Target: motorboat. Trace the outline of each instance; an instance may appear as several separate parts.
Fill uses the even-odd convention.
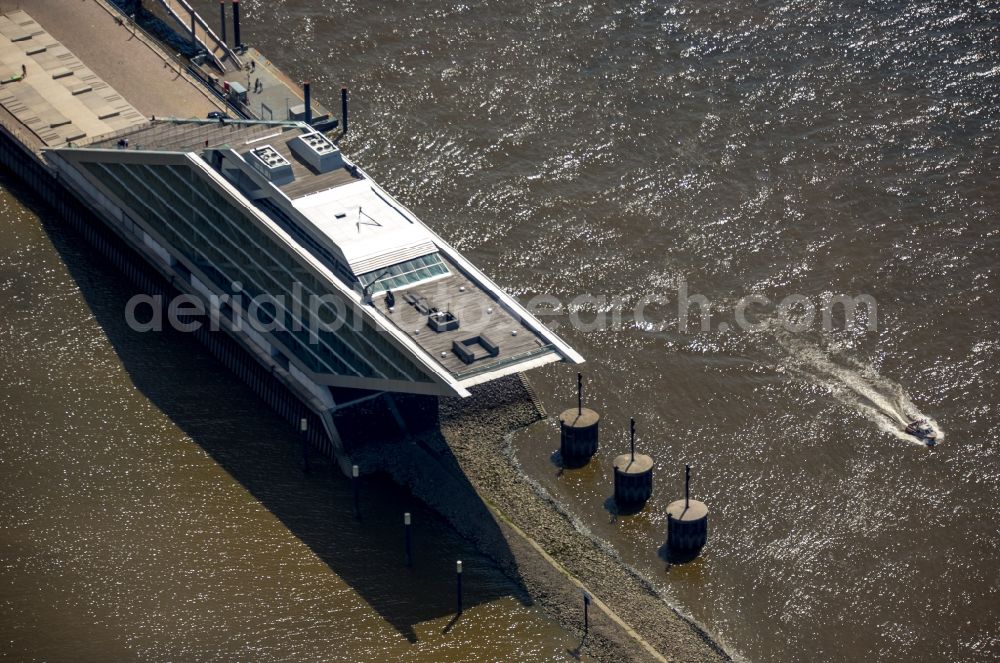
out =
[[[922,441],[929,446],[933,446],[937,443],[938,435],[934,428],[927,419],[918,419],[910,422],[905,428],[904,432]]]

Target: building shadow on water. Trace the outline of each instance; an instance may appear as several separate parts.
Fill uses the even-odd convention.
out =
[[[360,484],[360,518],[355,517],[352,485],[329,460],[311,452],[308,474],[304,470],[301,440],[296,432],[190,334],[170,330],[142,333],[128,329],[124,314],[127,300],[138,292],[136,287],[78,234],[22,186],[4,174],[0,181],[41,218],[43,227],[121,361],[134,386],[208,454],[336,574],[353,588],[381,617],[412,642],[418,640],[414,625],[456,615],[455,560],[463,560],[463,602],[465,609],[507,596],[531,604],[508,547],[492,545],[488,559],[433,511],[383,475],[364,477]],[[493,543],[505,541],[497,525],[452,458],[441,458],[457,485],[458,507],[481,530],[495,530],[489,536]],[[412,568],[405,565],[403,512],[412,512]],[[435,455],[450,455],[445,444]],[[364,437],[363,423],[354,435]]]

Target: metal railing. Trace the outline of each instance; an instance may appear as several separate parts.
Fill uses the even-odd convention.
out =
[[[243,63],[232,49],[216,35],[201,16],[184,0],[159,0],[159,4],[179,23],[189,30],[193,39],[204,48],[222,72],[228,71],[223,61],[226,57],[234,64],[234,70],[238,71],[243,68]],[[186,12],[191,20],[190,25],[184,20],[175,4],[181,9]],[[201,38],[196,30],[199,26],[207,39],[214,43],[214,47]],[[217,49],[222,51],[224,57],[221,58],[215,54]]]

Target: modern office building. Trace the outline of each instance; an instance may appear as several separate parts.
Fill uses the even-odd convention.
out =
[[[155,120],[80,147],[69,144],[46,153],[63,182],[116,227],[117,232],[200,301],[191,301],[186,311],[241,338],[261,360],[286,373],[328,410],[336,410],[338,388],[373,392],[465,396],[472,385],[559,360],[582,362],[581,357],[356,166],[325,136],[303,123],[218,120]]]
[[[155,113],[220,116],[222,109],[245,115],[204,82],[193,62],[186,70],[150,38],[118,19],[115,8],[99,3],[73,6],[108,41],[129,33],[115,51],[90,48],[90,37],[67,29],[60,3],[44,2],[32,7],[89,56],[86,64],[20,8],[0,15],[0,107],[0,159],[141,287],[171,298],[162,322],[191,331],[217,355],[287,420],[308,429],[308,440],[337,456],[342,468],[350,469],[336,423],[357,412],[377,410],[375,417],[360,415],[366,430],[382,417],[407,430],[406,403],[423,414],[438,396],[468,396],[471,386],[555,361],[581,362],[582,358],[344,156],[329,138],[302,120],[270,121],[251,119],[164,119]],[[258,99],[302,98],[309,118],[311,105],[270,62],[251,49],[246,53],[269,92]],[[161,309],[154,304],[141,311],[131,304],[125,315],[157,317]]]

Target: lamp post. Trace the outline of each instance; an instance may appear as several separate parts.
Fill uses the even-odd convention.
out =
[[[302,453],[304,473],[308,474],[310,470],[309,468],[308,447],[308,440],[306,435],[308,427],[308,420],[304,417],[300,419],[300,431],[302,435]]]
[[[463,611],[462,590],[462,583],[463,565],[461,560],[456,562],[457,595],[457,614],[461,615]]]
[[[359,486],[359,465],[352,465],[352,486],[353,498],[354,514],[356,519],[360,520]]]
[[[404,512],[404,541],[406,565],[408,567],[412,566],[411,532],[411,514],[408,512]]]

